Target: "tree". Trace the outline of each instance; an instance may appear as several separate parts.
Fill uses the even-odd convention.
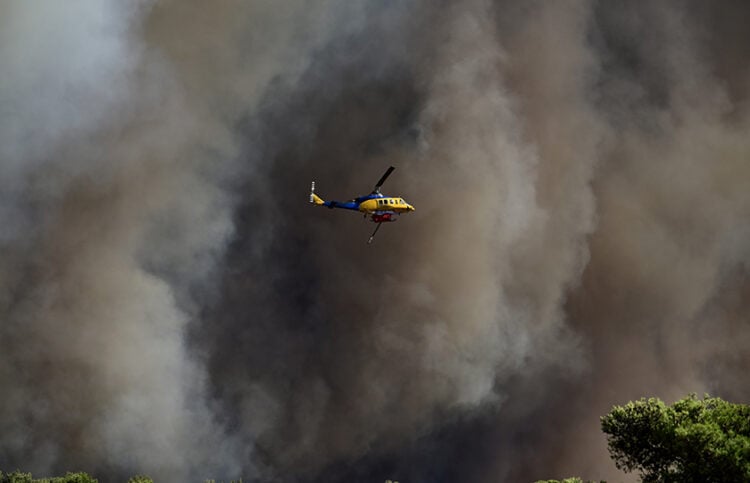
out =
[[[602,429],[607,436],[609,451],[618,468],[630,472],[638,469],[645,483],[667,483],[676,482],[693,483],[750,481],[750,406],[729,403],[720,399],[706,396],[701,401],[693,394],[668,406],[656,398],[641,399],[623,406],[615,406],[610,413],[601,418]]]
[[[142,475],[138,475],[131,477],[128,481],[128,483],[154,483],[153,479],[148,476]]]
[[[0,483],[32,483],[32,475],[29,473],[24,473],[17,471],[10,473],[4,473],[0,470]]]
[[[4,474],[0,470],[0,483],[97,483],[98,480],[93,478],[87,474],[82,472],[75,472],[77,473],[68,472],[64,477],[57,477],[37,479],[32,478],[31,473],[25,473],[18,471]]]

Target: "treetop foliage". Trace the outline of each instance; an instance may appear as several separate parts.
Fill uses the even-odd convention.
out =
[[[75,472],[77,473],[68,472],[65,476],[48,478],[34,479],[30,473],[25,473],[18,471],[10,473],[4,473],[0,470],[0,483],[98,483],[97,479],[93,478],[87,474],[82,472]]]
[[[601,418],[602,429],[607,436],[609,451],[618,468],[629,472],[638,470],[644,482],[662,483],[679,482],[690,483],[750,481],[750,406],[730,403],[718,398],[706,396],[701,400],[693,394],[669,406],[657,398],[646,398],[620,406],[615,406],[610,413]]]
[[[132,477],[128,480],[128,483],[154,483],[153,479],[147,476],[141,475],[137,475]]]

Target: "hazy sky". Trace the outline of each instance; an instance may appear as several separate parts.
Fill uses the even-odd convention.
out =
[[[0,469],[47,475],[82,469],[107,482],[145,473],[164,483],[243,477],[244,481],[313,482],[515,482],[577,475],[589,479],[627,480],[608,457],[598,418],[615,405],[648,395],[672,401],[694,391],[750,403],[750,115],[750,7],[744,1],[528,0],[358,0],[136,1],[77,0],[68,2],[10,0],[0,4],[0,437]],[[317,209],[307,202],[311,179],[323,198],[344,200],[366,193],[389,165],[397,166],[382,192],[407,199],[417,210],[382,228],[372,246],[365,244],[374,226],[352,212]]]

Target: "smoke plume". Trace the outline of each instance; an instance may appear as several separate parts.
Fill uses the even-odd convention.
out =
[[[713,6],[705,2],[467,0],[425,1],[319,0],[201,2],[169,0],[130,2],[76,0],[62,5],[18,0],[0,5],[0,386],[0,469],[49,474],[81,469],[109,482],[142,472],[166,482],[243,478],[248,481],[522,481],[576,475],[592,479],[623,479],[609,459],[598,419],[614,404],[649,395],[672,400],[694,391],[749,402],[744,376],[750,364],[750,137],[749,7],[737,0]],[[417,210],[382,228],[372,246],[365,243],[374,226],[353,213],[317,209],[306,202],[311,179],[322,198],[343,200],[367,193],[388,165],[398,166],[382,190],[411,202]]]

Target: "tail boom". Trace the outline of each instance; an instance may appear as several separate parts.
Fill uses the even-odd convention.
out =
[[[327,207],[331,209],[336,208],[346,209],[351,210],[358,211],[360,205],[353,200],[345,202],[335,201],[334,200],[326,201],[319,197],[315,192],[315,183],[313,180],[311,187],[309,202],[317,206],[323,206]]]

